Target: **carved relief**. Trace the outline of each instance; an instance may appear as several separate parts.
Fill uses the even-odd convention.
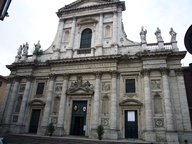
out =
[[[151,80],[151,89],[154,90],[160,90],[161,88],[161,81],[159,80]]]
[[[14,115],[12,121],[13,122],[15,122],[15,124],[18,120],[18,115]]]
[[[94,93],[93,92],[93,85],[89,83],[91,82],[87,81],[83,82],[83,79],[81,75],[78,75],[77,78],[77,80],[73,82],[71,82],[71,84],[68,90],[67,89],[67,93],[69,93],[76,90],[80,88],[88,92]]]
[[[156,118],[154,119],[155,123],[155,127],[159,128],[164,127],[164,119],[162,118]]]
[[[102,118],[101,120],[101,124],[104,126],[109,126],[109,118]]]
[[[62,83],[56,83],[55,88],[55,93],[61,93],[62,91]]]
[[[53,124],[57,124],[57,117],[52,117],[51,121]]]
[[[102,91],[105,92],[110,91],[111,87],[110,82],[102,82]]]
[[[24,93],[25,87],[26,85],[25,84],[21,84],[19,89],[19,93]]]

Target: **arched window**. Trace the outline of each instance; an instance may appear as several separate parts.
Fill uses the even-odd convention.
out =
[[[107,38],[111,36],[111,30],[109,25],[108,24],[105,28],[105,38]]]
[[[70,38],[69,34],[70,36],[68,29],[65,33],[64,38],[64,42],[69,42],[69,36]]]
[[[81,35],[81,39],[80,48],[90,48],[91,46],[92,32],[92,30],[90,29],[87,29],[83,30],[83,31]]]

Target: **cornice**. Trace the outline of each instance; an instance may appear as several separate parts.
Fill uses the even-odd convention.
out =
[[[110,2],[104,3],[93,5],[87,6],[76,8],[72,8],[72,5],[67,5],[64,7],[59,9],[58,12],[56,12],[59,18],[62,14],[62,13],[67,12],[71,12],[69,11],[75,12],[81,10],[85,11],[87,9],[94,8],[98,9],[99,7],[111,5],[117,4],[115,5],[121,5],[122,6],[122,10],[123,12],[126,8],[125,7],[125,2],[123,1],[119,1],[117,2]]]

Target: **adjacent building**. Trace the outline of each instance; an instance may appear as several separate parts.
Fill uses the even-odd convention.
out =
[[[122,12],[126,10],[125,1],[115,0],[78,0],[59,9],[57,13],[59,20],[58,30],[53,43],[48,49],[42,52],[40,50],[40,42],[37,43],[32,57],[28,55],[29,44],[21,45],[13,63],[7,66],[11,72],[4,97],[0,118],[2,124],[1,133],[5,133],[8,131],[15,134],[24,133],[36,133],[39,135],[47,135],[47,126],[52,122],[56,128],[54,135],[60,136],[69,135],[82,135],[91,138],[97,138],[96,128],[101,124],[104,126],[105,132],[103,138],[108,139],[117,139],[132,138],[157,143],[178,143],[192,142],[191,131],[191,125],[184,80],[181,64],[181,60],[186,55],[186,51],[179,51],[176,39],[176,34],[171,27],[170,33],[171,37],[171,42],[164,42],[159,28],[154,32],[158,42],[151,43],[147,43],[146,37],[147,31],[142,27],[140,32],[141,42],[134,42],[128,39],[123,27],[122,16]]]

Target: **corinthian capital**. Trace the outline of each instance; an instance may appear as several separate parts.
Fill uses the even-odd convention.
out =
[[[162,75],[168,75],[170,71],[168,68],[160,68],[160,71]]]

